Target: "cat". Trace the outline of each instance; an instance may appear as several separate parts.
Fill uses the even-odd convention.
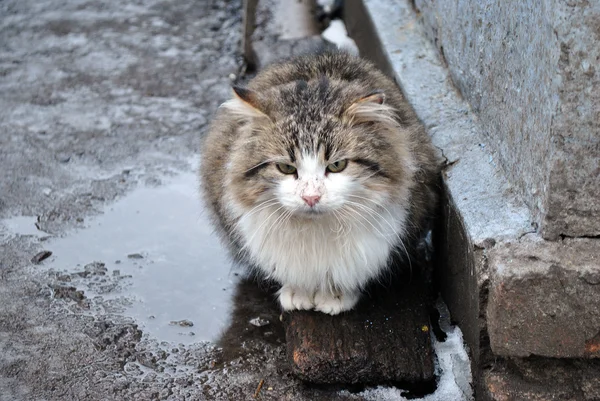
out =
[[[245,88],[233,86],[233,98],[222,104],[208,132],[202,139],[200,173],[202,191],[215,225],[235,259],[252,267],[264,277],[280,284],[278,299],[283,310],[314,310],[333,315],[350,310],[355,306],[366,284],[378,279],[389,267],[395,254],[406,254],[413,243],[423,235],[426,220],[433,215],[437,200],[437,187],[440,164],[433,146],[418,118],[395,84],[368,61],[342,52],[326,52],[321,54],[305,55],[269,66],[252,79]]]

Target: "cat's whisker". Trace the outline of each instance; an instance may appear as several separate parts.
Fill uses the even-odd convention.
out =
[[[362,199],[373,203],[377,206],[382,208],[391,216],[389,217],[393,219],[393,215],[385,206],[385,205],[372,199],[352,194],[348,194],[347,196]],[[404,223],[405,227],[416,228],[418,228],[418,226],[410,221],[405,221]]]
[[[372,215],[377,218],[378,223],[381,225],[381,220],[387,223],[390,228],[395,235],[397,235],[397,229],[394,228],[383,215],[376,210],[370,207],[359,202],[358,203],[350,201],[347,202],[355,205],[368,212]],[[390,219],[394,220],[394,217],[390,211],[386,208],[376,203],[377,206],[380,207],[386,211],[390,218]]]
[[[347,208],[343,210],[346,212],[347,219],[351,219],[360,224],[365,230],[369,230],[369,228],[359,219],[357,219],[348,213],[349,212],[353,212],[357,214],[360,217],[365,218],[360,213],[355,210],[350,208]],[[360,256],[362,260],[366,263],[367,261],[366,255],[365,255],[363,250],[359,247],[360,248],[355,248],[360,251]]]
[[[362,259],[366,262],[367,258],[364,251],[363,247],[359,247],[358,250],[360,251],[360,255]],[[369,220],[364,216],[360,214],[361,213],[357,211],[352,209],[349,209],[350,212],[355,212],[355,214],[362,218],[370,224]],[[359,220],[356,220],[366,229],[364,230],[368,230],[370,229]]]
[[[391,248],[394,248],[395,246],[392,242],[388,237],[390,235],[385,235],[382,231],[373,224],[370,219],[363,215],[359,210],[349,207],[348,210],[355,212],[358,216],[362,217],[366,222],[370,224],[373,229],[386,241]],[[368,214],[368,210],[366,210],[367,212]]]
[[[348,224],[344,225],[346,230],[345,229],[344,236],[345,240],[344,241],[343,248],[347,250],[350,250],[350,246],[349,237],[348,235],[351,229],[351,222],[348,222]],[[346,221],[346,219],[353,219],[353,218],[345,213],[343,209],[335,211],[340,215],[342,221]]]
[[[353,213],[355,215],[360,217],[365,221],[384,239],[391,245],[392,245],[386,235],[385,235],[375,226],[371,220],[360,211],[352,207],[347,207],[346,210]],[[358,222],[367,230],[369,230],[369,228],[360,221],[362,220],[355,220]]]
[[[396,228],[380,213],[374,209],[362,204],[349,201],[348,203],[353,204],[357,206],[371,214],[372,216],[377,217],[377,221],[380,223],[380,227],[382,221],[386,223],[392,232],[390,235],[396,236],[399,240],[400,239],[400,235],[397,228]],[[393,219],[393,217],[389,211],[387,212],[389,213],[391,218]]]
[[[285,218],[281,224],[282,225],[283,225],[287,224],[292,217],[295,210],[293,211],[288,211],[287,213],[287,217]]]
[[[390,218],[394,218],[392,214],[386,206],[380,202],[378,202],[375,200],[369,198],[356,195],[352,194],[350,194],[347,196],[365,200],[371,202],[377,206],[377,207],[381,207],[383,209],[389,214]]]
[[[409,266],[412,272],[412,263],[410,259],[410,255],[399,232],[390,224],[388,220],[384,218],[381,214],[370,208],[366,206],[356,202],[348,201],[348,203],[363,206],[367,211],[369,210],[374,213],[389,226],[392,231],[393,235],[397,238],[399,245],[403,248],[408,260]],[[392,217],[391,214],[390,212],[390,217]]]
[[[336,239],[338,239],[342,236],[345,235],[345,227],[341,220],[340,219],[336,211],[334,210],[333,209],[332,213],[336,219],[338,223],[339,224],[337,229],[334,229],[332,226],[332,231],[337,234]]]
[[[262,248],[268,237],[276,233],[279,227],[283,226],[289,221],[296,209],[291,210],[286,210],[281,214],[280,214],[266,231],[268,233],[265,237],[261,243]]]
[[[273,206],[277,204],[278,200],[274,198],[272,198],[272,199],[264,201],[260,203],[256,206],[251,209],[248,213],[244,213],[242,217],[238,219],[238,220],[235,225],[236,229],[241,224],[242,220],[248,219],[251,216],[256,213]]]
[[[293,216],[293,212],[288,210],[286,216],[280,224],[280,226],[282,226],[288,223],[292,216]]]
[[[243,219],[247,219],[256,213],[268,208],[277,204],[277,201],[271,201],[269,202],[264,202],[259,205],[254,207],[251,211],[252,212],[244,213],[238,220],[238,225]]]
[[[267,236],[274,235],[275,235],[276,231],[281,225],[281,223],[285,221],[287,217],[291,212],[287,210],[286,210],[281,214],[280,214],[270,226],[266,229],[267,234],[263,240],[263,244],[262,242],[261,247],[267,239]]]
[[[268,223],[272,216],[278,212],[280,210],[284,208],[283,204],[282,206],[279,207],[274,211],[266,218],[265,219],[254,232],[250,238],[246,243],[244,246],[246,247],[250,245],[257,234],[266,223]]]
[[[396,228],[382,215],[378,211],[363,204],[358,203],[350,201],[347,202],[350,204],[355,205],[359,207],[363,210],[375,217],[376,217],[381,227],[381,222],[385,222],[392,232],[390,235],[397,237],[401,242],[401,237],[399,232],[397,228]],[[393,220],[394,217],[388,212]]]
[[[244,216],[250,216],[256,212],[262,210],[262,206],[269,206],[278,203],[278,202],[277,198],[271,198],[269,199],[264,201],[258,204],[251,209],[251,210],[244,214]]]
[[[372,203],[377,207],[382,209],[388,214],[391,219],[394,219],[394,216],[388,208],[382,203],[369,198],[351,194],[350,193],[349,197],[352,197],[368,201]]]
[[[363,228],[368,229],[368,227],[360,220],[350,213],[347,207],[341,207],[343,208],[337,210],[338,214],[339,213],[343,220],[348,222],[348,230],[350,230],[352,225],[356,223],[360,224]]]
[[[351,194],[347,196],[363,199],[369,201],[382,208],[389,214],[390,218],[394,218],[392,213],[382,204],[372,199],[366,198],[367,197],[362,197],[355,195]],[[418,226],[410,221],[410,220],[403,222],[405,228],[418,228]],[[407,231],[407,235],[410,235],[409,231],[411,230],[404,230]]]
[[[392,232],[384,236],[398,236],[397,231],[380,213],[373,209],[365,205],[355,202],[347,201],[348,204],[353,205],[358,207],[362,210],[366,212],[371,216],[375,218],[376,221],[379,225],[382,230],[383,228],[381,222],[383,221],[388,225]]]

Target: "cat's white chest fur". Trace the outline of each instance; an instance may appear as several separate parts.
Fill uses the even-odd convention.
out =
[[[370,280],[378,276],[387,263],[391,250],[397,246],[406,218],[404,208],[390,208],[378,215],[328,215],[309,219],[287,218],[273,207],[240,218],[237,227],[253,263],[268,276],[283,284],[280,294],[280,300],[285,309],[287,301],[291,309],[315,309],[330,313],[338,313],[354,306],[358,298],[358,291]]]

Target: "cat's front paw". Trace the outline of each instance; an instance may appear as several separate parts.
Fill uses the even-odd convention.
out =
[[[284,285],[279,292],[279,301],[282,307],[285,311],[294,310],[308,310],[313,309],[314,303],[312,294],[304,290],[290,286]]]
[[[355,306],[359,299],[360,293],[358,292],[335,293],[325,292],[318,292],[314,298],[314,309],[318,311],[332,315],[335,315],[345,311],[350,310]]]

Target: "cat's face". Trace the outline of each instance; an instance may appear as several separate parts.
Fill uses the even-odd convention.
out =
[[[229,165],[232,183],[237,202],[246,212],[268,207],[277,211],[307,218],[319,218],[329,214],[341,218],[351,218],[353,213],[363,213],[398,199],[405,191],[410,174],[410,160],[394,136],[398,136],[397,127],[389,117],[389,110],[383,104],[383,95],[376,94],[365,97],[359,97],[349,105],[342,102],[329,102],[327,107],[319,107],[317,99],[303,107],[293,107],[293,104],[283,105],[279,110],[271,111],[270,118],[256,114],[241,127],[240,133],[245,139],[232,153],[232,159]]]
[[[275,163],[276,169],[283,174],[274,191],[279,203],[290,211],[311,215],[316,215],[333,211],[342,208],[349,198],[357,192],[362,193],[359,177],[346,170],[349,166],[346,158],[334,161],[325,159],[323,150],[316,153],[308,152],[299,154],[295,163],[285,162]]]

